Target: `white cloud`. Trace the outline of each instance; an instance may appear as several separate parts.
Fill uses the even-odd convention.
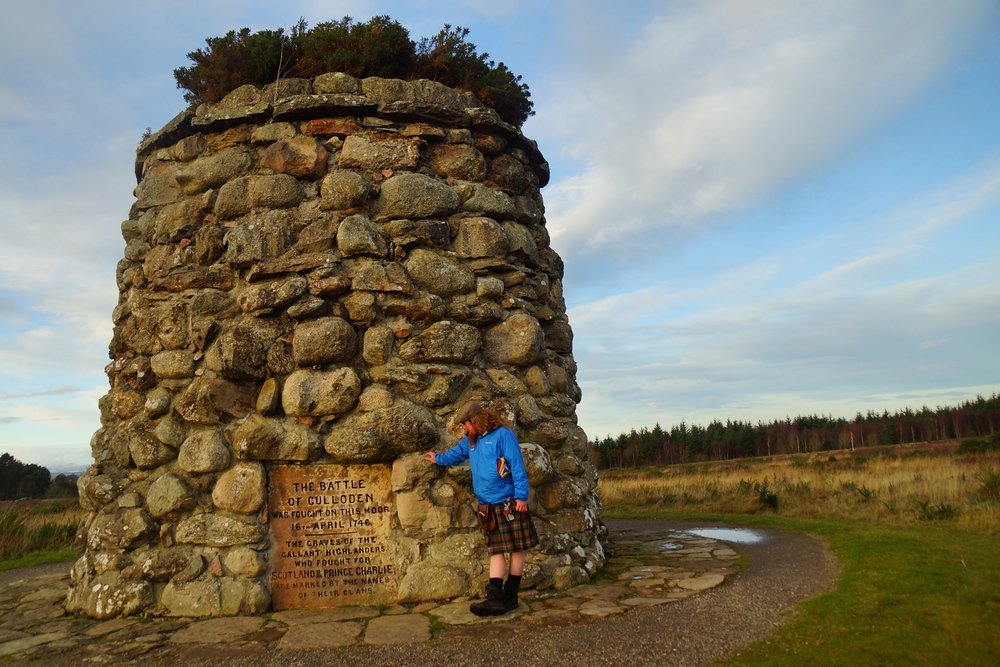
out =
[[[100,425],[96,417],[95,407],[100,396],[106,392],[106,387],[95,386],[65,387],[40,395],[13,395],[9,392],[0,398],[0,451],[8,452],[23,462],[45,465],[52,470],[80,470],[91,463],[90,438]]]
[[[997,204],[1000,200],[1000,159],[992,158],[962,177],[936,195],[936,201],[929,203],[923,202],[904,215],[904,219],[916,221],[914,228],[906,236],[919,238],[941,232],[971,216]]]
[[[826,231],[822,239],[806,236],[798,243],[775,248],[772,256],[748,257],[726,269],[692,278],[674,275],[672,290],[659,283],[575,306],[570,310],[584,399],[579,409],[582,426],[594,437],[644,424],[705,423],[714,418],[772,419],[812,412],[850,417],[854,412],[945,404],[1000,390],[1000,358],[996,355],[995,333],[1000,327],[1000,272],[994,259],[998,238],[988,212],[996,210],[992,171],[980,164],[939,187],[876,217]],[[921,221],[946,219],[949,224],[924,226],[916,236],[910,230]],[[950,242],[958,245],[955,256],[945,249]]]
[[[24,96],[12,90],[4,88],[0,88],[0,117],[4,122],[19,121],[24,121],[32,118],[33,112],[31,106]]]
[[[815,410],[825,413],[840,405],[844,416],[888,404],[886,396],[935,394],[941,387],[988,386],[1000,375],[1000,360],[989,352],[995,348],[995,331],[1000,329],[1000,275],[991,263],[955,269],[934,279],[904,283],[844,298],[792,288],[774,292],[732,308],[710,308],[654,326],[635,326],[616,317],[614,331],[606,331],[597,319],[575,318],[576,352],[584,398],[579,410],[582,425],[591,435],[622,431],[633,425],[686,421],[704,423],[713,418],[771,419]]]
[[[674,5],[631,34],[628,47],[578,40],[584,69],[560,88],[561,103],[548,102],[540,127],[559,133],[555,125],[587,127],[587,132],[564,138],[573,144],[566,152],[582,161],[581,173],[549,185],[546,196],[553,242],[570,263],[628,258],[691,234],[718,215],[739,210],[800,179],[878,126],[888,115],[925,88],[963,45],[962,40],[988,7],[987,3],[870,2],[801,3],[784,1],[747,3],[734,1]],[[595,23],[609,17],[592,6]],[[587,38],[601,39],[595,29]]]
[[[28,379],[44,372],[99,372],[106,362],[106,347],[111,335],[110,314],[117,299],[114,270],[124,246],[118,223],[127,217],[131,188],[129,166],[118,161],[101,164],[99,155],[79,169],[54,168],[49,174],[17,189],[0,187],[0,216],[6,240],[0,248],[0,280],[8,293],[14,294],[22,306],[15,320],[5,320],[10,329],[1,332],[4,344],[0,357],[6,372]],[[126,170],[124,174],[113,174],[114,169]]]

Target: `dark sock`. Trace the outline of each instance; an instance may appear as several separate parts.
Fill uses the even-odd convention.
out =
[[[506,611],[514,610],[519,606],[518,597],[519,589],[522,577],[517,575],[509,575],[503,589],[503,604]]]
[[[495,578],[491,577],[489,580],[489,584],[497,587],[502,589],[504,581],[503,578]]]

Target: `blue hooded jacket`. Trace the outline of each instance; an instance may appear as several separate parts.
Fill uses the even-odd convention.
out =
[[[446,452],[436,455],[436,462],[438,466],[451,467],[470,459],[472,474],[473,490],[480,503],[499,505],[511,499],[528,501],[528,479],[519,445],[514,433],[506,427],[498,427],[489,433],[478,437],[475,447],[470,450],[468,437],[464,437],[460,442]],[[505,458],[512,474],[506,478],[501,478],[497,471],[497,461],[500,456]]]

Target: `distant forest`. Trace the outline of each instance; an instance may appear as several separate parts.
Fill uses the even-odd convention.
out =
[[[72,497],[77,495],[76,482],[78,476],[59,474],[53,479],[48,468],[35,464],[25,464],[8,453],[2,453],[0,457],[0,500],[14,500],[23,498],[58,497]]]
[[[647,427],[589,443],[592,457],[599,468],[652,466],[781,454],[814,452],[880,445],[903,444],[987,436],[995,433],[1000,423],[1000,395],[994,394],[987,398],[980,396],[954,407],[921,408],[918,412],[908,408],[890,415],[889,411],[858,413],[853,420],[812,415],[756,424],[739,421],[713,421],[707,427],[680,423],[667,430],[656,424],[651,430]]]

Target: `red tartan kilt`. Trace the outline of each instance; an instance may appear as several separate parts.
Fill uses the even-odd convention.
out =
[[[490,555],[520,552],[525,551],[539,544],[538,536],[529,512],[513,512],[513,520],[507,521],[501,511],[497,508],[497,528],[485,535],[486,544]]]

